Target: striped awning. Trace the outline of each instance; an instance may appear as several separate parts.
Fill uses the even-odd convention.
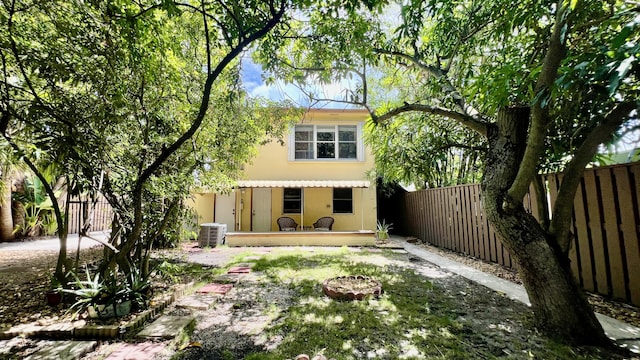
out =
[[[366,188],[370,187],[370,181],[360,180],[241,180],[237,182],[238,188]]]

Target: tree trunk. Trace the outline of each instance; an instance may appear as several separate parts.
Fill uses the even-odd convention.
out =
[[[15,240],[14,231],[14,226],[12,208],[12,179],[5,166],[3,170],[1,181],[5,184],[2,188],[0,207],[0,241],[7,242]]]
[[[526,212],[522,205],[521,199],[509,199],[507,192],[515,178],[523,156],[529,120],[529,108],[510,108],[499,111],[497,123],[488,128],[489,148],[482,184],[483,203],[488,218],[506,248],[519,266],[519,272],[531,302],[537,327],[546,334],[571,344],[611,347],[612,343],[606,336],[584,294],[572,275],[569,260],[560,250],[557,240],[544,230],[532,215]]]

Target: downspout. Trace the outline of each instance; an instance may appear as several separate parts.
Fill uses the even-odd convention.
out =
[[[242,213],[244,210],[243,201],[244,203],[243,194],[244,190],[237,188],[235,194],[236,192],[236,196],[239,196],[239,204],[237,205],[239,210],[235,212],[238,217],[237,222],[238,226],[237,231],[242,231]],[[237,204],[237,199],[236,202]]]
[[[304,230],[304,209],[306,204],[305,199],[305,187],[301,188],[301,221],[300,228],[301,226],[301,231]]]
[[[361,196],[361,202],[360,200],[361,206],[361,230],[364,230],[364,192],[362,187],[360,188]]]

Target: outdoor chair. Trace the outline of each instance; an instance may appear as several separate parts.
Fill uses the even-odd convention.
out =
[[[295,221],[295,220],[289,217],[281,217],[277,219],[277,223],[279,227],[279,231],[296,231],[298,225]]]
[[[319,231],[330,231],[332,230],[332,226],[334,222],[334,218],[330,217],[321,217],[313,224],[314,230]]]

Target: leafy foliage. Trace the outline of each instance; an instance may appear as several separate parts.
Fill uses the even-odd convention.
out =
[[[17,224],[15,231],[19,232],[23,236],[54,235],[57,230],[57,224],[54,217],[52,202],[44,190],[42,182],[38,177],[32,175],[24,178],[20,191],[13,193],[13,199],[21,204],[20,208],[24,211],[23,217],[25,222]],[[53,167],[48,167],[46,173],[49,180],[56,180],[52,176]],[[56,193],[60,194],[59,188]]]
[[[0,9],[0,57],[2,61],[2,79],[0,86],[3,136],[28,160],[41,153],[63,170],[68,189],[75,193],[103,193],[115,211],[111,243],[119,252],[109,254],[101,269],[104,274],[116,265],[128,275],[138,271],[148,276],[148,257],[152,246],[176,244],[183,224],[190,217],[185,208],[185,201],[194,186],[228,189],[239,173],[241,165],[249,160],[256,144],[272,135],[280,136],[289,119],[287,111],[265,109],[276,105],[247,99],[239,84],[239,54],[279,24],[292,4],[286,1],[205,2],[198,5],[168,1],[75,2],[62,0],[47,2],[23,0],[3,3]]]

